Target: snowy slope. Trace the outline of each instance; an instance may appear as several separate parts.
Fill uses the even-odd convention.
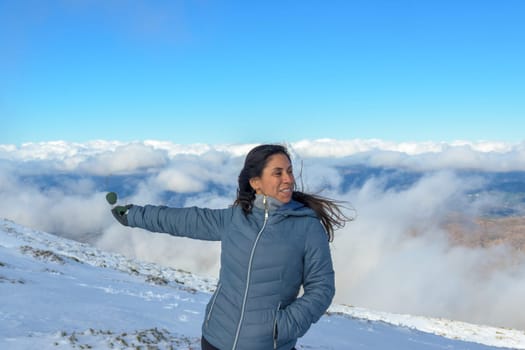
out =
[[[0,220],[0,349],[147,349],[200,349],[200,326],[205,306],[216,283],[215,279],[196,276],[186,272],[129,259],[117,254],[103,252],[87,245],[23,227],[7,220]],[[469,350],[504,348],[525,349],[525,331],[482,326],[442,319],[435,319],[377,312],[354,307],[333,305],[328,312],[298,343],[297,349],[436,349]]]

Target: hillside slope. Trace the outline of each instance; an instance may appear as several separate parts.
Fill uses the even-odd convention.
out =
[[[87,245],[23,227],[7,220],[0,220],[0,293],[2,300],[0,304],[0,349],[136,349],[142,347],[156,349],[200,349],[200,327],[205,306],[216,283],[214,279],[197,276],[190,273],[154,264],[131,260],[117,254],[104,252]],[[403,349],[407,350],[434,349],[473,350],[502,348],[525,349],[525,331],[481,326],[447,320],[384,313],[334,304],[328,312],[298,343],[297,349]]]

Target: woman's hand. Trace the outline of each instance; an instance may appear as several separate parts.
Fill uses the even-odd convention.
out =
[[[128,226],[128,223],[127,214],[129,210],[132,206],[131,204],[123,206],[120,205],[114,206],[117,202],[118,199],[118,195],[114,192],[110,192],[106,194],[106,199],[108,203],[113,206],[112,207],[111,212],[118,222],[125,226]]]
[[[125,226],[128,226],[128,221],[127,216],[129,209],[134,205],[130,204],[127,204],[129,205],[121,206],[115,206],[115,207],[111,209],[111,211],[116,220],[120,223]]]

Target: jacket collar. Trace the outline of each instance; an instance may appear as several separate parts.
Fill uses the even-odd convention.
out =
[[[254,202],[254,206],[260,209],[267,209],[270,211],[278,210],[280,208],[285,204],[282,202],[272,197],[267,196],[260,194],[256,194],[255,197],[256,195]],[[266,205],[265,202],[265,197],[266,199]]]
[[[266,205],[269,212],[277,212],[286,216],[290,215],[295,216],[311,216],[316,217],[315,213],[309,208],[305,207],[302,203],[292,200],[287,203],[283,203],[280,201],[272,197],[266,196]],[[260,194],[257,194],[253,203],[254,207],[265,211],[264,195]]]

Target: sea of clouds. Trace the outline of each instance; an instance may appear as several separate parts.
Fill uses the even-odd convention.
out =
[[[302,141],[288,144],[302,189],[348,202],[347,214],[356,218],[336,233],[332,248],[336,274],[337,291],[335,302],[386,311],[451,318],[478,323],[525,329],[525,313],[515,311],[525,309],[525,255],[504,245],[485,248],[452,245],[441,225],[450,213],[459,211],[474,218],[486,203],[502,201],[497,195],[474,201],[465,194],[483,185],[484,178],[459,176],[461,170],[496,172],[525,171],[525,143],[483,142],[430,142],[398,143],[379,140],[323,140]],[[114,221],[104,197],[108,190],[118,190],[121,203],[182,205],[221,208],[231,205],[235,198],[237,177],[247,153],[255,144],[214,145],[202,144],[184,145],[159,141],[130,142],[98,141],[75,143],[58,141],[0,146],[0,216],[33,228],[92,243],[100,248],[206,275],[218,275],[219,244],[172,237],[124,227]],[[402,187],[389,187],[387,174],[369,176],[357,186],[345,186],[345,180],[360,166],[418,172],[421,176]]]

